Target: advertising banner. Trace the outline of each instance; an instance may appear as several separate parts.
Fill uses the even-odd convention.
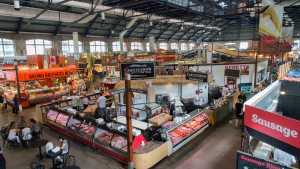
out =
[[[126,70],[129,75],[130,73],[131,80],[134,80],[155,78],[155,69],[154,62],[135,62],[131,63],[127,63],[121,64],[121,79],[124,80],[125,80],[125,76],[126,72]]]
[[[276,38],[280,38],[282,35],[282,28],[283,14],[284,10],[282,6],[276,5],[271,5],[267,7],[267,8],[261,15],[260,13],[259,29],[259,33],[262,35],[267,36],[271,36]]]
[[[236,165],[236,169],[291,169],[291,168],[284,166],[281,165],[270,161],[268,161],[251,156],[253,155],[248,154],[238,151],[236,161],[237,159]]]
[[[245,107],[245,113],[244,122],[245,126],[264,134],[270,137],[274,138],[291,146],[300,149],[300,121],[283,116],[278,114],[265,111],[258,108],[247,105]]]

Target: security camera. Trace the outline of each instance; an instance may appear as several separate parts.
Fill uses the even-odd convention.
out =
[[[16,10],[20,10],[20,0],[14,0],[14,9]]]

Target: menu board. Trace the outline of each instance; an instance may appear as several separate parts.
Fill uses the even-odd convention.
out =
[[[154,78],[155,76],[155,69],[154,62],[132,62],[134,63],[129,63],[121,64],[121,79],[124,80],[125,80],[125,77],[126,71],[129,75],[130,73],[131,80],[145,79]]]

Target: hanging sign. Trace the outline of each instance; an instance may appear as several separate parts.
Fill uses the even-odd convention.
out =
[[[238,151],[236,161],[237,159],[236,166],[237,164],[236,169],[292,169],[289,167],[283,166],[279,164],[269,161],[268,161],[251,156],[253,155],[248,154]]]
[[[252,90],[252,83],[240,83],[239,85],[239,89],[242,93],[247,94],[251,94]]]
[[[245,126],[257,131],[263,134],[276,139],[287,144],[297,148],[300,149],[300,121],[280,115],[275,113],[269,112],[259,109],[258,108],[246,105],[245,110],[245,118],[244,122]]]
[[[139,80],[155,78],[155,69],[154,62],[136,62],[132,63],[127,63],[121,64],[121,79],[124,80],[125,80],[125,75],[127,70],[128,75],[129,74],[130,74],[131,80]]]
[[[225,69],[238,70],[240,71],[240,75],[249,75],[249,65],[247,64],[237,64],[235,65],[225,65]]]
[[[186,74],[186,79],[189,80],[194,80],[202,82],[207,82],[208,80],[208,74],[206,73],[200,72],[188,71]]]
[[[225,71],[224,76],[235,77],[237,77],[237,79],[240,75],[240,70],[229,69],[225,69]]]

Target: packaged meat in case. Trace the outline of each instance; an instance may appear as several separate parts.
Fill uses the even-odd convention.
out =
[[[120,149],[125,148],[123,147],[127,146],[127,141],[124,137],[120,136],[114,136],[111,143],[111,146],[115,148]]]
[[[58,112],[53,110],[49,110],[49,112],[47,114],[47,119],[52,120],[50,121],[55,121],[58,114]]]
[[[57,123],[61,125],[66,126],[67,122],[68,122],[69,116],[61,113],[57,116],[56,120],[56,124]]]

